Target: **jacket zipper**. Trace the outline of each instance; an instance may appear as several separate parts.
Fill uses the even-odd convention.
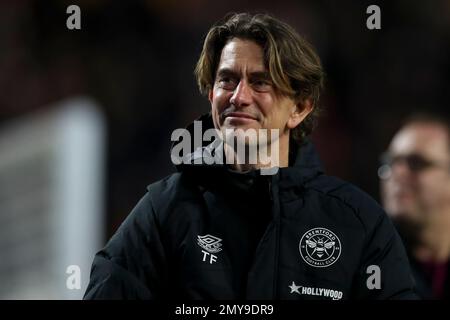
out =
[[[273,197],[273,179],[277,179],[277,175],[272,176],[268,176],[269,197],[270,199],[273,217],[275,224],[275,239],[276,243],[275,243],[274,266],[273,281],[272,286],[273,284],[272,291],[272,299],[278,299],[278,269],[279,261],[280,231],[280,210],[279,205],[280,205],[278,197]],[[275,193],[278,193],[277,185],[275,185]]]
[[[271,176],[268,176],[268,186],[269,198],[271,202],[271,206],[272,204],[273,199],[272,192],[272,181]]]

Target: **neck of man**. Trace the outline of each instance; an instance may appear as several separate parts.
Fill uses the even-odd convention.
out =
[[[228,164],[235,170],[239,172],[246,172],[252,170],[257,170],[262,168],[285,167],[289,167],[289,135],[284,135],[270,143],[266,143],[255,145],[242,145],[239,147],[236,143],[233,147],[224,142],[225,159],[226,158]]]
[[[416,259],[422,262],[427,262],[442,263],[448,261],[450,257],[450,207],[448,207],[438,212],[430,212],[429,218],[426,224],[418,232],[416,245],[412,248],[412,252]]]

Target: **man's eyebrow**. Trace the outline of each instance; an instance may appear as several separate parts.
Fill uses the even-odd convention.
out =
[[[237,77],[238,75],[238,73],[233,70],[229,68],[222,68],[217,71],[217,76],[230,76]]]
[[[254,72],[250,73],[250,77],[252,78],[265,79],[270,79],[270,77],[269,72],[265,71],[256,71],[258,72]]]
[[[217,76],[226,76],[239,77],[239,73],[229,68],[222,68],[217,71]],[[254,71],[256,72],[251,72],[249,76],[251,78],[257,78],[270,79],[270,76],[268,72],[266,71]]]

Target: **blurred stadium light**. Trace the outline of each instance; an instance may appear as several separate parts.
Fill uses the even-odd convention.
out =
[[[96,251],[101,247],[104,233],[104,188],[105,122],[95,102],[85,97],[69,99],[46,108],[44,112],[16,120],[1,128],[0,133],[0,299],[81,299],[88,282],[91,262]],[[66,273],[68,265],[78,265],[81,271],[81,289],[67,289],[66,281],[70,275]]]

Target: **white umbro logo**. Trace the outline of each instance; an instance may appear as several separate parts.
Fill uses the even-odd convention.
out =
[[[219,238],[208,234],[203,236],[198,235],[198,245],[205,250],[202,250],[203,256],[203,261],[206,261],[206,259],[209,255],[209,263],[212,264],[212,263],[217,261],[217,256],[213,254],[222,251],[221,244],[222,239]]]
[[[210,253],[216,253],[221,251],[222,249],[221,248],[222,244],[220,242],[223,240],[219,238],[208,234],[204,236],[198,236],[198,242],[199,246],[200,246]]]

